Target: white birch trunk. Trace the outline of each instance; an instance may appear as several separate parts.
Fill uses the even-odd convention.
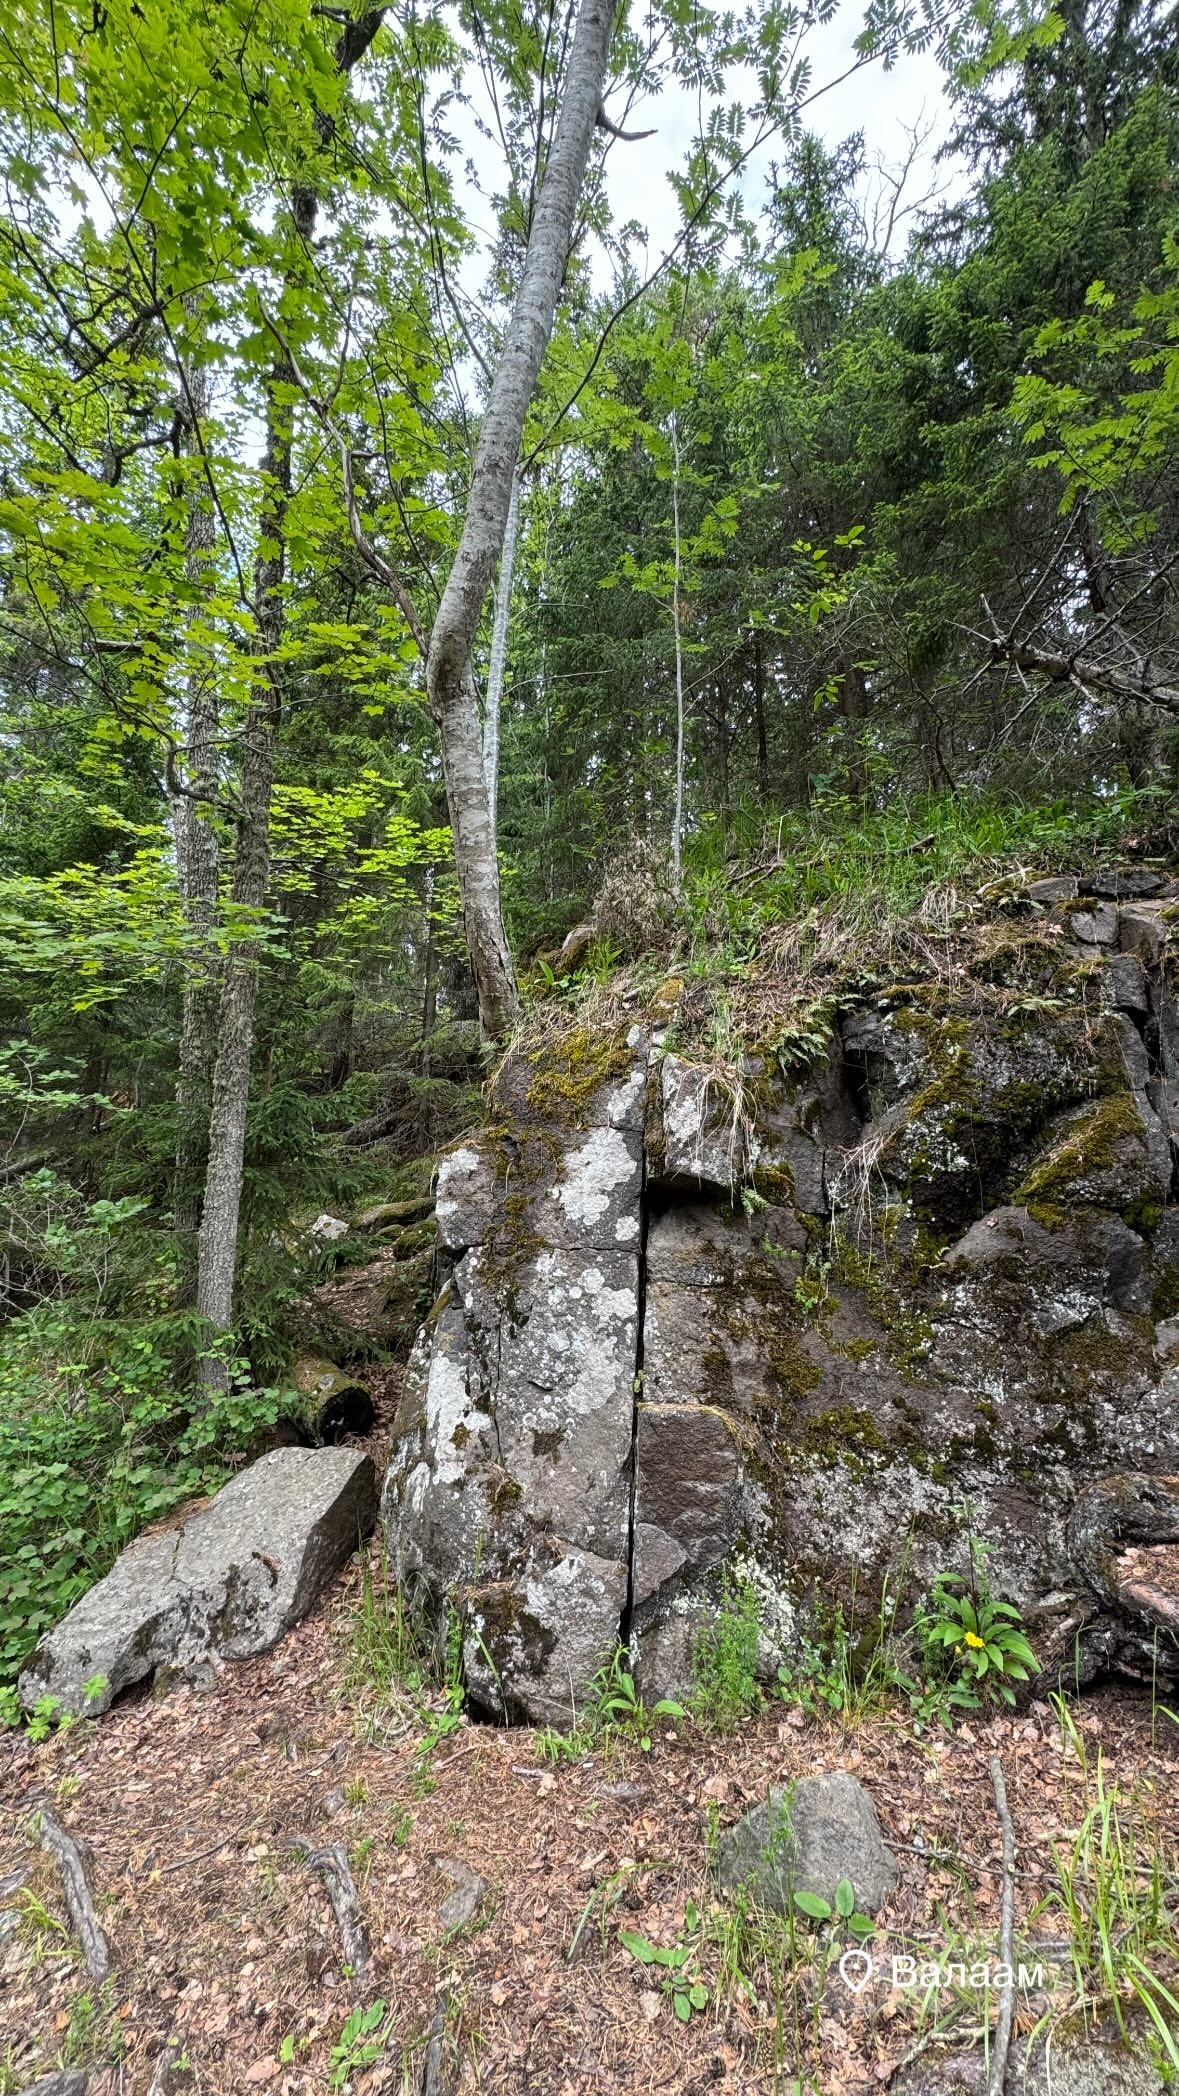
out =
[[[499,572],[483,719],[483,756],[493,845],[498,837],[498,791],[500,736],[503,694],[505,681],[511,598],[519,527],[520,479],[518,466],[514,471]]]
[[[434,624],[427,662],[427,689],[438,727],[464,919],[484,1031],[496,1040],[509,1032],[518,1011],[518,992],[503,925],[494,829],[485,778],[472,652],[483,607],[501,554],[525,419],[552,330],[605,81],[614,20],[614,0],[581,0],[560,112],[537,203],[517,296],[481,425],[461,539]]]

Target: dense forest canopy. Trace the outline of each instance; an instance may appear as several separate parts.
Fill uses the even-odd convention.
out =
[[[418,1189],[413,1162],[464,1122],[487,1043],[509,1032],[523,997],[574,996],[588,975],[675,944],[739,971],[767,916],[823,906],[853,869],[1052,851],[1075,834],[1165,831],[1175,779],[1178,700],[1179,10],[1146,0],[869,11],[859,50],[888,95],[888,59],[912,44],[938,53],[963,180],[946,197],[920,155],[867,202],[865,141],[817,136],[806,15],[774,3],[732,16],[671,4],[616,19],[605,4],[355,10],[291,0],[16,2],[0,31],[0,302],[0,1057],[5,1245],[0,1445],[16,1539],[0,1585],[2,1671],[143,1520],[193,1490],[276,1409],[320,1253],[305,1231],[319,1209]],[[682,230],[659,267],[608,210],[603,156],[627,153],[664,87],[690,95],[699,126],[675,181]]]

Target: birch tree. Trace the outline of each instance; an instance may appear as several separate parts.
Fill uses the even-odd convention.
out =
[[[426,664],[428,695],[438,730],[465,925],[484,1031],[493,1040],[503,1039],[515,1021],[519,1002],[514,968],[504,929],[494,823],[484,764],[473,650],[486,600],[501,557],[526,418],[552,330],[605,85],[614,21],[614,0],[581,0],[555,133],[536,204],[518,289],[481,423],[459,544],[433,625]]]

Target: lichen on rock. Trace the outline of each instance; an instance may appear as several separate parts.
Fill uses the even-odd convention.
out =
[[[1063,878],[1032,899],[1024,916],[981,927],[957,974],[887,980],[825,1000],[811,1063],[781,1062],[764,1039],[726,1073],[636,1027],[578,1028],[511,1052],[490,1091],[486,1126],[450,1152],[439,1173],[439,1234],[450,1290],[408,1373],[384,1505],[396,1562],[465,1616],[467,1682],[488,1708],[562,1722],[619,1636],[631,1641],[646,1696],[683,1691],[695,1641],[737,1575],[756,1587],[768,1666],[839,1606],[871,1612],[902,1561],[910,1598],[939,1570],[967,1562],[969,1533],[989,1546],[992,1582],[1022,1610],[1047,1666],[1135,1665],[1149,1634],[1161,1679],[1179,1676],[1179,1650],[1159,1588],[1171,1558],[1137,1562],[1142,1538],[1112,1515],[1105,1558],[1131,1567],[1115,1587],[1078,1557],[1073,1510],[1108,1477],[1179,1475],[1179,1220],[1173,1131],[1179,1131],[1179,1029],[1167,894],[1142,917]],[[1102,939],[1079,937],[1078,899]]]

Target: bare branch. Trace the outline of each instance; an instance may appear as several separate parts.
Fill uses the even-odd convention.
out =
[[[596,126],[615,139],[622,142],[637,142],[656,135],[655,128],[638,131],[628,131],[618,126],[609,118],[604,106],[600,104],[596,119]]]

